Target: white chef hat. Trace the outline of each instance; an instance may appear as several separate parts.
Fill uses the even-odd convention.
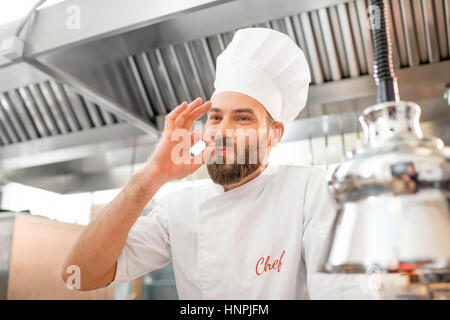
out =
[[[242,93],[255,99],[263,105],[275,121],[280,121],[286,124],[293,120],[305,106],[308,94],[308,89],[311,78],[307,61],[301,49],[286,34],[267,28],[245,28],[237,31],[229,45],[217,58],[216,69],[216,76],[214,84],[215,90],[212,96],[227,91]]]

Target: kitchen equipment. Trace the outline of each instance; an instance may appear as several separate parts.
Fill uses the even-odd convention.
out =
[[[382,0],[371,0],[372,31],[375,55],[374,64],[374,76],[378,91],[378,104],[367,108],[359,118],[364,132],[365,144],[348,155],[346,161],[336,168],[329,182],[329,187],[340,207],[335,222],[332,239],[323,271],[335,273],[343,272],[354,273],[363,273],[375,267],[384,272],[394,272],[408,275],[411,283],[419,283],[426,286],[441,283],[440,289],[449,292],[450,258],[450,162],[448,150],[439,138],[424,138],[420,125],[421,108],[417,104],[400,100],[392,60],[391,45],[388,31],[386,26],[388,22],[387,11],[389,7],[387,2]]]

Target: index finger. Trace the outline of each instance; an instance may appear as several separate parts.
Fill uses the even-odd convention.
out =
[[[207,101],[207,102],[197,108],[190,113],[188,117],[185,121],[187,122],[185,125],[186,128],[190,129],[192,126],[195,120],[196,120],[200,117],[211,108],[212,104],[212,102],[211,101]]]
[[[166,115],[166,119],[172,120],[176,118],[179,114],[185,110],[188,105],[188,104],[185,100],[184,102],[175,108],[169,113]]]
[[[173,119],[175,120],[175,125],[178,126],[185,127],[185,124],[189,119],[192,112],[202,105],[202,98],[198,97],[198,98],[191,102],[184,110],[184,111],[176,115],[177,116]]]

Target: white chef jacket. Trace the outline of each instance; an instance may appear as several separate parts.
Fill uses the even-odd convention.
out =
[[[325,169],[309,166],[270,164],[256,177],[243,185],[225,192],[222,186],[210,181],[206,184],[188,187],[159,199],[148,215],[139,217],[129,232],[125,245],[117,261],[117,271],[113,283],[129,281],[168,264],[172,260],[179,299],[375,299],[379,297],[378,287],[370,276],[318,273],[326,255],[332,227],[336,214],[335,203],[327,187]]]

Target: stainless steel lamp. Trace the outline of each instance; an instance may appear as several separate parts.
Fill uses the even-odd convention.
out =
[[[334,171],[329,184],[331,191],[341,207],[335,224],[334,235],[325,269],[331,272],[364,272],[375,265],[386,271],[400,271],[430,264],[442,267],[447,266],[450,258],[450,219],[448,202],[449,194],[450,164],[443,152],[444,144],[439,138],[423,139],[419,123],[420,107],[412,102],[394,102],[380,104],[366,109],[360,118],[366,140],[365,146],[354,151],[352,156]]]
[[[378,7],[376,11],[380,13],[378,28],[372,29],[375,49],[374,74],[378,89],[378,104],[365,109],[359,119],[364,131],[365,142],[364,146],[354,151],[333,173],[329,183],[329,187],[340,207],[335,222],[332,239],[324,267],[325,272],[338,273],[342,272],[355,273],[363,273],[376,266],[381,270],[388,272],[410,273],[419,276],[424,283],[441,282],[449,282],[450,268],[450,159],[448,151],[441,139],[435,138],[427,139],[423,137],[420,122],[421,109],[416,103],[400,101],[397,88],[397,80],[393,71],[389,35],[386,27],[387,17],[384,9],[386,4],[383,0],[372,0],[370,5]]]

